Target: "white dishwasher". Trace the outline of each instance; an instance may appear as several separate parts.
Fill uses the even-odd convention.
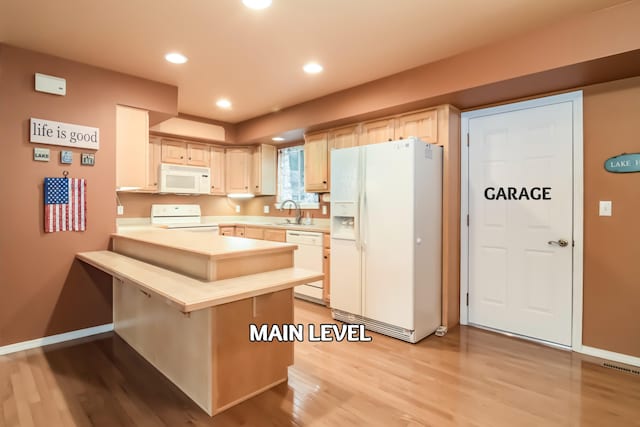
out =
[[[323,234],[314,232],[292,231],[286,231],[286,242],[291,243],[298,244],[298,249],[294,253],[294,266],[318,272],[323,272]],[[294,293],[296,297],[317,303],[324,304],[323,297],[323,280],[300,285],[296,287]]]

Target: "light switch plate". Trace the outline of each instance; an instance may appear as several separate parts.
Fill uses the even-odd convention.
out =
[[[327,207],[328,206],[324,205],[322,207],[322,215],[327,215]]]
[[[612,202],[610,201],[600,201],[599,204],[599,215],[602,216],[612,216]]]
[[[235,211],[236,213],[240,213],[241,212],[241,208],[240,205],[236,205],[235,207]]]
[[[264,205],[263,209],[263,213],[268,214],[269,214],[270,210],[270,209],[269,205]]]
[[[123,215],[124,213],[124,206],[122,205],[118,205],[117,208],[117,215]]]

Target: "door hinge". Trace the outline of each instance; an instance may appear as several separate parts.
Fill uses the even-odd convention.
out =
[[[469,306],[469,294],[467,291],[466,296],[466,305]]]
[[[470,219],[469,214],[467,214],[466,219],[466,223],[468,228],[470,224]]]

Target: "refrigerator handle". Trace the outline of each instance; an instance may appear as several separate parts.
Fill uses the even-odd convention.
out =
[[[361,249],[360,228],[361,218],[360,211],[361,207],[362,185],[361,172],[362,174],[362,167],[361,163],[362,151],[360,148],[358,151],[357,174],[357,190],[356,211],[356,215],[354,219],[354,225],[355,241],[356,247],[359,251]]]
[[[362,149],[360,157],[360,181],[358,207],[358,224],[359,246],[360,250],[365,250],[365,232],[366,198],[366,151]]]

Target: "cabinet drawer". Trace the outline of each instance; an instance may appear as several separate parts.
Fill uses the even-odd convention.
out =
[[[220,235],[225,236],[234,236],[235,232],[235,227],[220,227],[219,232]]]
[[[323,247],[326,248],[330,248],[330,235],[329,233],[325,233],[323,236]]]
[[[263,239],[264,237],[264,229],[260,228],[252,227],[245,227],[245,232],[244,237],[254,239]]]
[[[285,242],[286,240],[286,232],[285,230],[273,229],[265,229],[264,232],[264,240],[274,241],[279,242]]]

